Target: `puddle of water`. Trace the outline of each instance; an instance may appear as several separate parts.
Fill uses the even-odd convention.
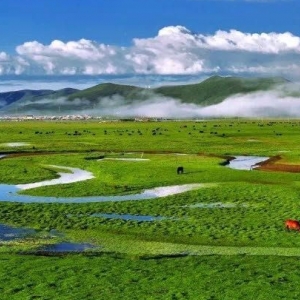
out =
[[[39,253],[44,253],[42,252],[49,253],[53,253],[72,252],[83,252],[87,250],[95,248],[96,247],[92,245],[87,243],[79,243],[65,242],[61,242],[61,243],[50,245],[44,247],[36,251]]]
[[[109,214],[101,213],[95,213],[89,216],[94,217],[99,217],[111,219],[120,219],[125,220],[144,221],[150,221],[163,220],[167,218],[159,216],[158,217],[150,216],[137,215],[125,214],[117,214],[113,213]]]
[[[33,229],[21,228],[15,228],[7,225],[1,224],[0,225],[0,241],[9,241],[26,237],[27,235],[31,235],[35,233],[35,230]]]
[[[29,146],[30,144],[31,143],[23,142],[12,142],[10,143],[2,143],[1,145],[9,147],[16,147]]]
[[[257,164],[267,160],[270,158],[268,157],[249,156],[236,156],[235,159],[231,160],[229,164],[225,166],[233,169],[242,170],[252,170],[252,169],[257,167]]]
[[[96,247],[90,244],[86,243],[61,242],[56,244],[46,246],[38,250],[37,249],[37,253],[66,252],[82,252],[89,249],[96,248]],[[26,236],[31,236],[36,234],[36,231],[34,229],[24,228],[17,228],[2,224],[0,224],[0,242],[14,241],[13,240],[26,238]],[[63,234],[52,228],[49,233],[49,234],[56,237],[59,236],[63,236]]]
[[[7,155],[2,155],[1,153],[0,158],[0,159],[6,156]]]

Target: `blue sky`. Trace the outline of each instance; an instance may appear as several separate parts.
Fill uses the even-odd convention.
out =
[[[26,0],[18,1],[0,0],[0,76],[62,76],[130,76],[154,75],[161,76],[189,76],[202,78],[211,74],[263,76],[270,75],[300,77],[300,1],[293,0],[138,0]]]
[[[43,43],[48,43],[56,39],[65,40],[77,40],[82,38],[94,40],[107,44],[124,45],[129,45],[134,37],[149,37],[154,35],[164,26],[181,25],[187,27],[193,32],[212,33],[218,30],[236,29],[245,32],[283,32],[287,31],[300,36],[300,20],[299,16],[300,6],[300,1],[272,0],[258,1],[234,0],[110,0],[24,0],[20,1],[0,0],[0,18],[1,22],[0,35],[0,43],[2,50],[13,51],[16,46],[27,41],[37,40]]]

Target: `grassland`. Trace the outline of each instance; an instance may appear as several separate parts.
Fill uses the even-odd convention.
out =
[[[28,204],[0,202],[0,219],[2,223],[35,228],[42,233],[56,228],[65,234],[66,238],[74,241],[87,242],[100,246],[100,252],[52,257],[25,256],[20,253],[46,242],[41,235],[32,241],[2,245],[0,258],[2,283],[0,287],[4,299],[101,299],[145,299],[268,299],[298,299],[297,284],[299,277],[300,236],[298,232],[287,232],[284,228],[284,220],[288,218],[299,219],[299,208],[300,176],[296,168],[300,163],[300,120],[212,120],[197,122],[193,121],[137,123],[131,122],[100,123],[96,122],[44,122],[0,123],[0,151],[9,155],[0,161],[0,176],[2,183],[16,184],[33,182],[57,177],[57,170],[50,168],[50,164],[81,168],[92,172],[96,178],[84,182],[29,190],[22,192],[30,195],[63,197],[130,194],[155,187],[191,183],[205,183],[204,188],[177,195],[156,199],[141,201],[85,203],[77,204],[68,203]],[[274,162],[272,171],[257,170],[249,171],[232,170],[221,165],[225,158],[235,155],[281,156]],[[161,216],[166,219],[149,222],[130,221],[92,217],[97,213],[110,213]],[[146,158],[150,160],[138,162],[95,159],[101,156],[108,158]],[[25,141],[30,145],[11,148],[4,143]],[[176,175],[176,169],[179,164],[185,166],[185,175]],[[215,203],[229,204],[206,208],[200,205]],[[282,165],[280,172],[276,171],[276,165]]]

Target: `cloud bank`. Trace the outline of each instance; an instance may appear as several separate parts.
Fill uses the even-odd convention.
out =
[[[279,33],[274,32],[266,33],[247,33],[236,30],[225,31],[220,30],[212,34],[195,33],[182,26],[169,26],[161,29],[155,37],[139,38],[134,38],[131,45],[127,47],[108,45],[85,39],[64,42],[57,39],[46,45],[36,41],[29,41],[17,46],[15,55],[8,54],[0,50],[0,75],[19,74],[38,75],[110,75],[132,74],[147,75],[151,74],[158,75],[199,75],[215,73],[267,75],[276,75],[300,78],[300,37],[289,32]]]

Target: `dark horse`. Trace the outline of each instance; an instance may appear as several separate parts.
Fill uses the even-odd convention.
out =
[[[184,170],[185,169],[181,166],[177,168],[177,174],[183,174]]]

